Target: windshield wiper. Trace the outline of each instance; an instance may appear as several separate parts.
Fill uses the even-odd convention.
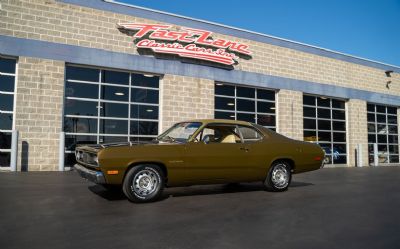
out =
[[[160,140],[165,140],[163,139],[168,140],[172,142],[175,142],[176,140],[176,139],[170,136],[167,135],[165,136]]]

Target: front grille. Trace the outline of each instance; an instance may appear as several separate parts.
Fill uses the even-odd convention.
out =
[[[76,155],[76,161],[84,164],[88,164],[93,166],[97,166],[98,164],[97,159],[97,155],[93,153],[91,153],[84,151],[80,150],[76,150],[75,157]]]

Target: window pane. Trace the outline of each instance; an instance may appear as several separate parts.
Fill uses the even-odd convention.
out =
[[[368,137],[368,142],[371,143],[376,143],[376,135],[374,134],[369,134]]]
[[[255,112],[255,101],[250,100],[238,99],[237,100],[237,109],[238,111]]]
[[[347,134],[343,133],[334,132],[333,135],[333,141],[338,142],[345,142],[346,140],[346,135]]]
[[[303,107],[303,113],[304,117],[311,117],[315,118],[316,116],[316,109],[312,107]]]
[[[13,114],[0,113],[0,130],[12,130],[13,116]]]
[[[375,105],[371,104],[367,104],[367,111],[370,112],[375,112]]]
[[[347,156],[345,155],[333,155],[333,163],[336,164],[346,164],[347,162]]]
[[[399,145],[389,145],[389,153],[392,154],[399,154]]]
[[[368,125],[368,132],[374,132],[372,133],[376,132],[375,129],[375,123],[368,123],[367,127]]]
[[[68,151],[74,151],[77,146],[79,146],[89,144],[96,144],[97,142],[97,136],[89,135],[66,135],[65,138],[65,150]]]
[[[386,123],[386,116],[381,114],[377,114],[376,116],[377,118],[377,122],[380,123]]]
[[[304,141],[312,142],[316,142],[317,140],[316,131],[306,131],[305,129],[304,134]]]
[[[151,119],[158,119],[158,107],[156,106],[138,105],[131,105],[131,118]]]
[[[340,100],[332,99],[332,107],[335,108],[345,109],[345,101]]]
[[[382,135],[378,134],[378,143],[385,143],[386,145],[387,141],[387,135]]]
[[[333,154],[346,154],[346,144],[333,144]]]
[[[258,89],[257,90],[257,99],[266,100],[276,101],[275,100],[275,91],[266,90]]]
[[[230,85],[226,85],[221,83],[217,83],[215,86],[215,94],[217,95],[221,95],[232,96],[232,98],[235,94],[235,87]],[[221,84],[223,85],[220,85]]]
[[[97,69],[85,68],[79,67],[67,66],[66,69],[66,79],[69,80],[92,81],[90,82],[99,82],[99,70]]]
[[[99,133],[106,134],[128,134],[128,121],[126,120],[117,120],[101,119],[100,122],[100,129]]]
[[[269,102],[262,102],[258,101],[257,104],[257,112],[270,113],[275,113],[275,103]]]
[[[81,133],[97,133],[97,119],[87,118],[86,118],[65,117],[64,120],[64,132]]]
[[[367,117],[368,122],[375,122],[375,114],[371,113],[369,113],[368,112]]]
[[[332,118],[334,119],[345,120],[345,111],[337,110],[332,110]]]
[[[399,163],[399,155],[391,155],[389,156],[390,162],[391,163]]]
[[[318,129],[321,130],[331,130],[331,121],[327,120],[318,120]]]
[[[0,149],[10,149],[11,147],[12,136],[11,133],[0,132]]]
[[[397,116],[388,115],[388,123],[391,124],[397,124]]]
[[[215,97],[215,109],[230,110],[235,110],[235,102],[234,98],[233,98]]]
[[[0,110],[5,111],[13,111],[13,105],[14,95],[6,94],[0,94]]]
[[[102,82],[106,83],[115,84],[129,85],[129,73],[113,71],[103,71],[102,74]]]
[[[93,116],[97,116],[98,114],[98,102],[87,101],[83,101],[70,99],[66,99],[65,102],[65,114],[68,115],[78,115]]]
[[[10,153],[8,152],[0,152],[0,167],[9,167],[10,165]]]
[[[317,100],[317,105],[319,106],[326,107],[330,107],[330,99],[328,98],[322,97],[318,97]]]
[[[397,144],[399,142],[398,137],[398,135],[389,135],[388,138],[388,142],[391,143],[396,143]]]
[[[330,132],[324,132],[318,131],[318,141],[323,141],[327,142],[332,141],[331,134]]]
[[[255,114],[249,114],[241,113],[237,113],[237,120],[245,121],[254,123],[256,121],[255,118]],[[261,125],[263,124],[258,123]]]
[[[376,112],[381,113],[386,113],[386,107],[384,106],[376,105]]]
[[[238,97],[255,98],[255,90],[254,88],[242,87],[237,87],[236,90],[236,96]]]
[[[106,117],[111,117],[128,118],[128,104],[111,103],[107,103],[103,102],[102,104],[101,102],[101,107],[102,107],[100,111],[101,116]]]
[[[97,99],[98,97],[98,85],[94,84],[77,83],[71,82],[66,82],[65,96],[70,97],[86,98]]]
[[[65,153],[64,156],[64,166],[67,167],[73,167],[76,163],[75,153],[71,153],[71,152],[69,153]]]
[[[395,107],[387,107],[387,112],[388,114],[392,114],[397,115],[397,108]]]
[[[318,111],[318,118],[325,118],[330,119],[331,117],[330,113],[330,109],[324,109],[318,108],[317,113]]]
[[[149,103],[158,103],[159,101],[159,91],[157,90],[142,89],[136,88],[132,88],[132,90],[131,94],[132,94],[131,98],[132,102]]]
[[[311,96],[303,95],[303,103],[304,105],[308,105],[315,106],[315,102],[316,98],[313,96]]]
[[[345,122],[333,121],[332,124],[333,126],[333,130],[341,131],[345,131],[346,129]]]
[[[398,134],[398,126],[394,125],[389,125],[388,128],[389,126],[388,130],[389,128],[389,134]]]
[[[316,120],[314,119],[304,119],[304,129],[316,129]]]
[[[125,102],[129,101],[129,88],[124,87],[108,86],[102,86],[101,89],[101,99],[108,100],[118,101]]]
[[[9,92],[14,92],[14,87],[15,77],[13,76],[0,75],[0,91]]]
[[[227,112],[215,111],[215,118],[218,119],[229,119],[234,120],[235,118],[235,114],[232,112]]]
[[[143,121],[131,121],[131,127],[130,125],[131,135],[157,135],[158,133],[158,124],[157,122]]]
[[[149,87],[158,88],[159,86],[159,76],[148,75],[140,74],[132,74],[131,77],[131,84],[134,86]]]
[[[13,59],[0,58],[0,72],[6,73],[15,74],[16,62],[16,61],[17,60]]]
[[[387,128],[387,126],[383,124],[377,124],[377,132],[380,134],[386,134],[388,133]]]
[[[274,127],[275,125],[275,116],[273,115],[266,115],[258,114],[258,117],[257,124],[264,126],[270,126]],[[251,122],[255,122],[253,121],[248,121]]]

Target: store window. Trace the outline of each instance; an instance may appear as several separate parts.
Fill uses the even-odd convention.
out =
[[[66,69],[65,98],[64,111],[64,131],[66,134],[66,166],[72,166],[75,161],[74,152],[76,146],[82,144],[88,144],[136,141],[145,141],[154,139],[158,135],[159,113],[159,77],[154,75],[147,75],[129,72],[101,69],[68,65]]]
[[[275,130],[276,126],[275,103],[275,91],[257,88],[238,86],[231,85],[219,82],[216,82],[215,87],[215,118],[220,119],[227,119],[247,121],[258,124],[271,129]]]
[[[347,164],[346,135],[345,101],[331,98],[315,96],[303,95],[303,105],[304,137],[304,141],[307,141],[317,143],[323,148],[326,154],[325,163],[328,164]]]
[[[16,60],[7,58],[0,57],[0,168],[6,167],[10,167],[11,149],[11,144],[12,130],[14,126],[14,98],[16,74]]]
[[[372,163],[374,162],[374,144],[377,143],[378,155],[378,163],[382,164],[391,163],[399,163],[399,138],[397,112],[397,108],[388,106],[378,105],[368,103],[367,106],[368,134],[369,161]]]

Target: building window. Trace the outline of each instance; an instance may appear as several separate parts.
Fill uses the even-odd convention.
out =
[[[16,72],[16,60],[7,58],[0,57],[0,167],[9,167],[10,165],[11,144],[12,130],[14,126],[14,99]]]
[[[219,82],[216,82],[215,87],[215,118],[220,119],[229,119],[246,121],[258,124],[271,129],[275,130],[276,126],[275,111],[275,91],[268,90],[259,88],[255,88],[231,85]]]
[[[345,101],[336,99],[315,96],[303,95],[303,110],[304,132],[304,141],[314,142],[319,144],[324,149],[326,154],[325,163],[330,164],[347,164],[346,135],[345,103]]]
[[[373,163],[374,159],[374,146],[373,144],[377,143],[378,151],[378,162],[382,164],[389,163],[399,163],[399,137],[398,132],[397,109],[396,107],[385,106],[381,105],[369,104],[368,102],[367,107],[368,133],[369,162]]]
[[[109,70],[95,68],[72,66],[67,66],[66,71],[64,117],[64,131],[66,134],[66,165],[70,166],[75,162],[74,155],[75,145],[84,144],[107,143],[117,142],[140,141],[151,140],[156,137],[158,133],[159,115],[159,76],[147,75],[129,72]]]

